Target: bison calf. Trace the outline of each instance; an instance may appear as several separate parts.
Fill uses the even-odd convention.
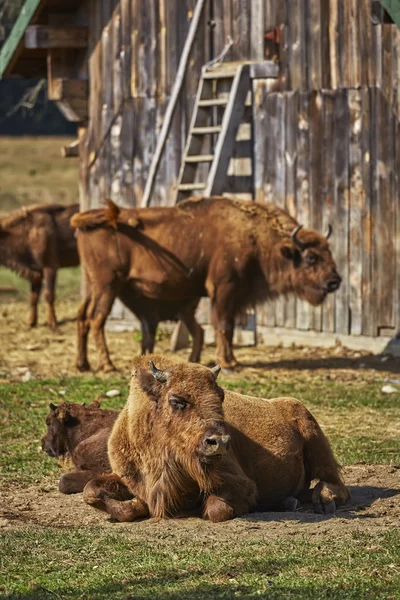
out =
[[[74,472],[63,474],[60,479],[59,488],[61,492],[67,494],[82,492],[86,483],[96,475],[110,472],[111,470],[107,454],[107,441],[114,423],[118,415],[118,411],[100,409],[98,401],[88,405],[82,405],[71,403],[63,403],[58,406],[50,403],[50,414],[46,417],[47,433],[42,439],[42,448],[49,456],[59,458],[68,454],[75,468]]]
[[[160,356],[157,361],[160,368],[142,358],[135,362],[129,397],[114,426],[109,439],[108,450],[112,473],[92,479],[84,488],[84,497],[87,503],[105,511],[120,521],[131,521],[139,517],[154,516],[158,517],[179,516],[193,512],[214,522],[222,521],[256,510],[280,509],[295,503],[294,499],[312,500],[317,511],[331,514],[337,505],[346,502],[348,495],[328,442],[315,419],[303,404],[293,398],[259,399],[223,390],[217,383],[219,367],[210,370],[203,366],[178,363]],[[310,490],[310,483],[316,479],[318,483]]]
[[[56,275],[58,268],[77,266],[79,262],[76,240],[73,229],[70,225],[70,218],[80,209],[78,204],[67,207],[57,204],[37,205],[16,210],[9,215],[0,219],[0,263],[30,282],[31,289],[30,298],[30,312],[29,325],[32,327],[37,325],[37,307],[42,287],[43,279],[45,280],[45,298],[48,304],[48,323],[51,328],[56,327],[56,316],[54,307]]]

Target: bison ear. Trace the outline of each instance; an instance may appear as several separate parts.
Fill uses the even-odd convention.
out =
[[[153,374],[144,369],[140,368],[137,372],[137,377],[141,388],[151,400],[157,402],[159,396],[160,386],[155,379]]]
[[[49,407],[52,412],[54,412],[56,410],[57,406],[52,403],[49,403]]]

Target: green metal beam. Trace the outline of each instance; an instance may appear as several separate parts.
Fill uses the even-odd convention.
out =
[[[15,23],[9,35],[0,52],[0,78],[2,78],[4,73],[19,45],[24,35],[26,29],[32,19],[40,4],[44,0],[26,0],[24,5],[21,10],[20,14]]]
[[[400,30],[400,0],[381,0],[381,2],[385,9]]]

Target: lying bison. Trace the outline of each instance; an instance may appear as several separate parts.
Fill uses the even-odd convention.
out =
[[[99,409],[100,404],[96,401],[89,405],[82,405],[71,403],[63,403],[58,406],[50,403],[50,414],[46,417],[47,433],[42,439],[42,448],[49,456],[59,458],[68,455],[74,466],[74,472],[63,474],[60,479],[59,486],[60,491],[66,494],[82,492],[86,483],[96,475],[110,472],[111,470],[107,454],[107,441],[119,411]]]
[[[78,239],[79,252],[93,286],[93,297],[83,304],[78,319],[79,354],[78,367],[87,368],[86,341],[89,325],[93,328],[102,367],[107,370],[113,368],[105,342],[103,327],[116,295],[128,305],[135,302],[160,301],[182,308],[208,294],[212,303],[212,322],[216,331],[217,359],[223,368],[231,368],[237,364],[233,354],[232,345],[235,318],[244,308],[284,294],[292,293],[316,306],[323,302],[327,294],[338,289],[341,280],[327,242],[331,229],[326,237],[312,230],[304,229],[284,211],[275,205],[217,197],[189,199],[174,207],[131,209],[119,209],[109,200],[107,209],[94,210],[73,216],[72,225],[79,230]],[[87,314],[86,307],[91,301],[91,313]]]
[[[258,399],[224,390],[217,385],[218,366],[211,370],[203,366],[182,364],[161,356],[157,360],[160,368],[142,358],[135,362],[129,397],[113,428],[108,445],[108,453],[113,473],[94,478],[84,488],[84,498],[87,503],[106,512],[120,521],[131,521],[140,517],[181,516],[190,512],[216,522],[230,519],[253,510],[262,511],[296,504],[294,499],[312,500],[317,511],[331,513],[349,497],[328,442],[311,413],[297,400],[292,398]],[[319,480],[311,491],[310,483]]]
[[[31,289],[30,300],[31,308],[29,322],[30,327],[37,326],[37,307],[44,277],[45,283],[45,297],[49,307],[48,320],[49,326],[54,328],[56,324],[56,316],[54,307],[56,275],[58,268],[77,266],[79,262],[75,233],[70,224],[71,216],[79,210],[78,204],[65,207],[59,204],[37,205],[19,209],[0,219],[0,263],[14,271],[19,275],[30,282]]]

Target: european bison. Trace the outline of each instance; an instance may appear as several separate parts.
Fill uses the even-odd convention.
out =
[[[78,239],[79,252],[93,286],[94,295],[89,316],[83,303],[78,319],[79,355],[77,364],[83,368],[87,367],[86,346],[88,319],[94,331],[102,368],[113,369],[104,339],[103,327],[115,297],[119,296],[127,305],[135,299],[161,301],[179,307],[187,306],[208,294],[212,303],[212,321],[216,332],[217,360],[223,368],[233,368],[237,363],[233,355],[232,344],[235,316],[248,306],[291,293],[317,306],[324,300],[327,294],[338,289],[341,281],[327,241],[332,230],[325,236],[301,226],[282,209],[272,204],[243,201],[221,197],[201,198],[188,199],[173,207],[133,209],[118,208],[109,200],[107,209],[94,210],[75,215],[70,223],[79,230]]]
[[[14,271],[19,275],[30,282],[31,289],[30,298],[30,311],[29,326],[34,327],[37,323],[37,307],[44,277],[45,283],[45,298],[48,304],[48,323],[53,329],[57,324],[54,306],[56,276],[58,268],[75,266],[79,265],[79,259],[74,229],[70,226],[70,219],[79,209],[79,205],[75,204],[67,207],[57,204],[49,205],[36,205],[19,209],[0,219],[0,263]]]
[[[86,483],[96,475],[110,472],[111,470],[107,454],[107,443],[109,435],[119,413],[118,411],[100,409],[100,403],[96,401],[89,405],[82,405],[71,403],[63,403],[58,406],[50,403],[50,414],[46,417],[47,433],[42,439],[42,448],[49,456],[59,458],[67,455],[72,461],[75,471],[64,474],[60,477],[59,488],[62,493],[67,494],[82,492]]]
[[[157,357],[158,369],[150,360],[150,370],[144,357],[135,361],[129,397],[114,426],[109,439],[108,450],[112,473],[94,478],[84,488],[84,498],[87,503],[108,513],[119,521],[131,521],[140,517],[181,516],[190,512],[215,522],[227,520],[254,510],[262,511],[296,505],[295,499],[312,500],[317,511],[331,513],[349,497],[328,442],[314,418],[304,405],[294,398],[258,399],[224,390],[217,383],[219,367],[212,368],[175,362],[165,357]],[[310,483],[319,480],[311,491]]]

